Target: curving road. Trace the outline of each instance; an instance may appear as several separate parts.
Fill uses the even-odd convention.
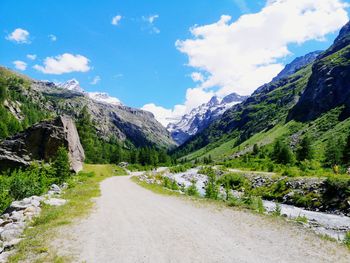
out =
[[[62,232],[60,239],[56,245],[61,255],[71,255],[75,256],[74,262],[158,262],[270,262],[350,262],[350,252],[346,249],[335,243],[321,239],[309,231],[283,221],[247,212],[200,203],[176,197],[158,195],[137,185],[131,181],[129,177],[111,177],[101,183],[102,196],[96,200],[96,208],[89,217]]]

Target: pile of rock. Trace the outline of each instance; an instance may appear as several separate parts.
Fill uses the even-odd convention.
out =
[[[60,187],[54,184],[51,187],[48,193],[42,196],[32,196],[19,201],[13,201],[10,206],[0,218],[0,262],[5,262],[10,255],[14,253],[14,247],[23,239],[22,235],[25,228],[35,217],[39,215],[41,211],[40,207],[42,203],[49,205],[57,206],[65,204],[67,200],[57,198],[61,193],[63,189],[67,187],[67,184]]]

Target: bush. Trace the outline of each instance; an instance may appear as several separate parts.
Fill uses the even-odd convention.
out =
[[[220,184],[228,186],[231,189],[235,190],[239,190],[243,188],[246,190],[251,188],[251,184],[249,180],[242,175],[241,174],[233,173],[231,174],[227,174],[221,177],[219,181],[220,183]]]
[[[344,244],[350,248],[350,232],[347,232],[343,241]]]
[[[59,147],[58,152],[57,150],[56,158],[52,165],[53,168],[55,172],[55,176],[57,179],[58,183],[62,183],[71,175],[70,168],[70,163],[67,150],[63,147]]]
[[[4,176],[0,176],[0,214],[2,214],[5,210],[11,203],[13,200],[9,193],[9,187],[10,181],[8,177]]]
[[[9,193],[12,198],[16,200],[22,199],[29,196],[36,195],[40,195],[47,191],[49,187],[49,181],[47,177],[47,171],[38,166],[39,165],[34,165],[28,169],[23,171],[21,169],[13,171],[10,175]]]
[[[190,196],[198,196],[199,194],[199,193],[196,186],[196,181],[194,180],[192,180],[192,182],[190,186],[186,189],[186,194]]]
[[[218,184],[217,186],[216,176],[214,171],[210,172],[209,172],[207,176],[208,176],[208,181],[205,187],[205,197],[207,198],[214,199],[218,199],[219,191]]]

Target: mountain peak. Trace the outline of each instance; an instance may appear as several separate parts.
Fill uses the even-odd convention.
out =
[[[80,86],[80,85],[79,81],[73,78],[73,79],[67,81],[62,83],[57,83],[57,86],[63,89],[71,90],[72,91],[79,92],[83,93],[84,91]]]
[[[218,96],[213,96],[207,104],[209,106],[214,106],[219,104],[220,103],[218,98],[216,97]]]

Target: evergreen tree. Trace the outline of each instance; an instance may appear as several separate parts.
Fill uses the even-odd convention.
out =
[[[325,164],[330,167],[341,164],[343,156],[342,154],[343,152],[343,146],[342,148],[343,143],[341,139],[339,138],[337,139],[333,137],[330,139],[329,139],[326,145],[325,152]]]
[[[205,188],[205,197],[208,198],[213,199],[217,199],[219,194],[219,189],[217,183],[215,172],[211,169],[210,170],[207,175],[208,176],[208,180],[206,185]]]
[[[346,141],[343,151],[343,162],[345,165],[349,165],[350,163],[350,134],[349,134],[346,140]]]
[[[256,144],[254,144],[253,149],[253,155],[256,156],[259,154],[259,146]]]
[[[58,178],[59,183],[61,183],[65,181],[71,174],[70,169],[70,163],[68,154],[67,150],[63,147],[59,147],[57,152],[56,154],[56,158],[53,163],[52,166],[53,170],[54,169],[56,177]]]
[[[277,163],[286,164],[292,164],[294,161],[294,157],[293,153],[288,145],[283,142],[283,141],[279,139],[275,142],[272,154],[272,159],[274,159]]]
[[[298,161],[311,160],[313,159],[314,152],[312,146],[311,138],[309,136],[305,136],[301,141],[297,150],[297,157]]]

